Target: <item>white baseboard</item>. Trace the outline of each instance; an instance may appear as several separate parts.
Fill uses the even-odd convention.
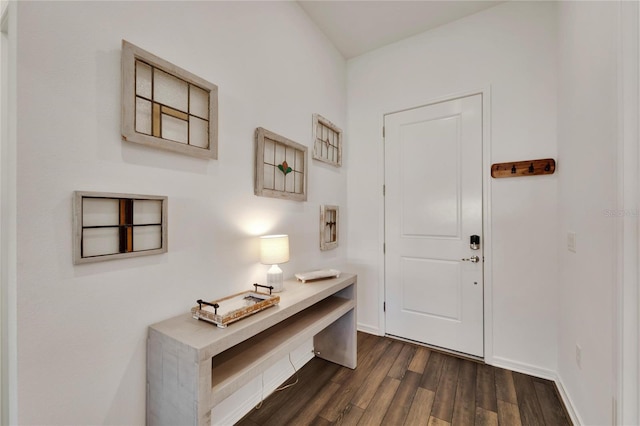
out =
[[[211,426],[222,426],[233,425],[241,419],[252,410],[264,399],[265,399],[287,380],[294,372],[287,356],[285,357],[264,373],[246,385],[223,401],[212,410],[211,421]],[[313,352],[313,342],[311,341],[303,345],[299,348],[291,352],[291,360],[297,371],[314,357]]]
[[[360,323],[358,323],[357,326],[357,330],[360,331],[370,334],[381,336],[385,334],[383,333],[382,333],[378,327],[376,327]]]
[[[557,375],[555,371],[528,364],[497,356],[494,356],[491,365],[533,376],[553,381],[556,381]]]
[[[576,410],[572,401],[564,386],[562,379],[557,372],[532,365],[515,361],[505,358],[493,356],[493,361],[491,365],[529,375],[553,381],[555,383],[563,403],[571,420],[574,425],[579,426],[584,424]]]

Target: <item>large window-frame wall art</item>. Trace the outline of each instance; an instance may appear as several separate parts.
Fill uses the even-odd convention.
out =
[[[122,40],[122,108],[121,131],[124,140],[202,158],[217,159],[218,151],[218,86],[203,79],[124,40]]]
[[[168,198],[164,196],[75,191],[73,198],[73,256],[74,264],[78,264],[164,253],[168,250],[168,227],[167,216]]]
[[[313,114],[313,138],[314,142],[313,157],[315,159],[340,168],[342,164],[342,130],[330,121],[318,114]]]
[[[307,147],[263,128],[257,128],[255,135],[255,195],[276,198],[298,201],[307,201]]]

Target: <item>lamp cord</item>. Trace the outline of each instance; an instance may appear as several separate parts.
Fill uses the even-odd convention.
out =
[[[294,371],[295,375],[295,380],[294,382],[280,387],[274,390],[274,392],[279,392],[294,386],[299,382],[298,372],[296,368],[291,359],[291,353],[289,353],[288,356],[289,361]],[[255,407],[256,411],[262,407],[264,399],[264,372],[261,375],[261,381],[262,385],[261,392],[261,399],[259,403]]]

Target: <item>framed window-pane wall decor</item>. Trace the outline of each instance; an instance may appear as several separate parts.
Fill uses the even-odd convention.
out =
[[[342,130],[330,121],[318,114],[313,114],[313,137],[314,143],[313,158],[320,161],[330,164],[339,168],[342,163]]]
[[[173,151],[198,157],[217,159],[218,109],[217,86],[124,40],[122,45],[122,136],[124,140]]]
[[[339,228],[339,207],[334,205],[322,205],[320,211],[320,249],[324,251],[336,248],[338,246]]]
[[[299,201],[307,201],[307,147],[276,134],[263,128],[256,128],[255,195]]]
[[[78,264],[161,253],[167,252],[167,197],[163,196],[123,194],[75,191],[74,196],[73,214],[74,244],[74,263]]]

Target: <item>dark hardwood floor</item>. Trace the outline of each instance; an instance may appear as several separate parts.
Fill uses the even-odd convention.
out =
[[[358,332],[358,367],[354,370],[315,358],[298,371],[299,382],[294,386],[269,396],[260,407],[245,416],[237,425],[242,426],[271,425],[425,425],[431,426],[454,425],[548,425],[552,426],[571,425],[553,382],[463,359],[415,345]]]

